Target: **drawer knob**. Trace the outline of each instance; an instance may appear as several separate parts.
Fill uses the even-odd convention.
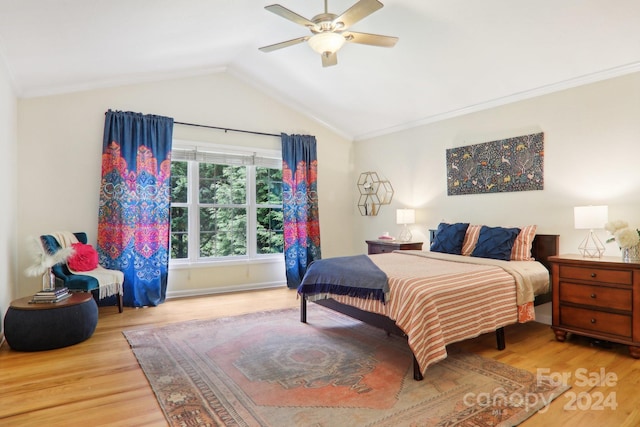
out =
[[[593,293],[589,296],[593,299],[597,298],[596,297],[596,294],[594,293]]]
[[[596,277],[596,273],[591,273],[591,277],[594,278]]]
[[[596,319],[593,318],[589,321],[593,324],[597,323],[596,322]]]

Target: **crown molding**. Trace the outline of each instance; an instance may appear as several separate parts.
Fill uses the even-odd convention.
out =
[[[408,122],[395,126],[368,133],[362,134],[355,137],[353,141],[361,141],[441,121],[521,101],[577,87],[599,82],[633,73],[640,72],[640,62],[634,62],[634,63],[612,68],[589,74],[524,91],[446,112],[437,114],[414,121]]]
[[[167,72],[151,73],[137,73],[121,75],[115,78],[92,80],[70,85],[49,86],[25,90],[17,94],[19,98],[31,98],[56,95],[86,91],[115,87],[156,82],[205,75],[210,74],[223,73],[227,71],[227,66],[216,66],[184,70],[176,70]]]

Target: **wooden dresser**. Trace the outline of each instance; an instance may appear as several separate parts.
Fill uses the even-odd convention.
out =
[[[629,346],[630,355],[635,358],[640,358],[640,263],[624,263],[617,257],[585,258],[580,255],[551,256],[553,296],[552,327],[558,341],[565,341],[568,332],[603,340],[625,344]]]
[[[404,242],[394,241],[372,240],[366,240],[368,247],[368,254],[376,254],[393,252],[395,250],[422,250],[423,242]]]

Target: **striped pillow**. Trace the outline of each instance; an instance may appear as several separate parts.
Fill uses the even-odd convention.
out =
[[[514,243],[511,254],[511,261],[533,261],[534,259],[531,255],[532,242],[535,236],[537,225],[530,225],[525,227],[522,227],[520,232],[517,237]]]
[[[477,243],[480,232],[482,225],[469,225],[466,232],[461,252],[461,255],[470,256],[474,249]]]

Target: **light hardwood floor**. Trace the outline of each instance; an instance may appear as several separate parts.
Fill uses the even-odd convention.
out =
[[[170,300],[157,307],[138,309],[128,308],[120,315],[115,307],[101,307],[98,328],[90,339],[74,346],[50,351],[27,353],[12,351],[5,342],[0,349],[0,426],[97,426],[102,425],[125,426],[167,426],[165,419],[150,387],[121,331],[189,320],[236,315],[248,312],[299,306],[295,292],[284,289],[269,290]],[[453,345],[535,373],[538,367],[556,375],[570,375],[568,383],[574,387],[566,395],[577,397],[575,402],[564,396],[557,398],[544,413],[539,413],[523,423],[523,427],[544,426],[640,426],[640,361],[631,358],[624,346],[615,345],[610,350],[592,346],[586,338],[573,337],[563,344],[556,341],[548,325],[533,322],[506,327],[507,348],[502,351],[495,350],[495,335],[489,334]],[[591,384],[603,368],[611,385],[604,386]],[[607,398],[600,411],[594,407],[601,396]],[[610,408],[615,399],[618,408]],[[618,377],[613,382],[612,373]]]

